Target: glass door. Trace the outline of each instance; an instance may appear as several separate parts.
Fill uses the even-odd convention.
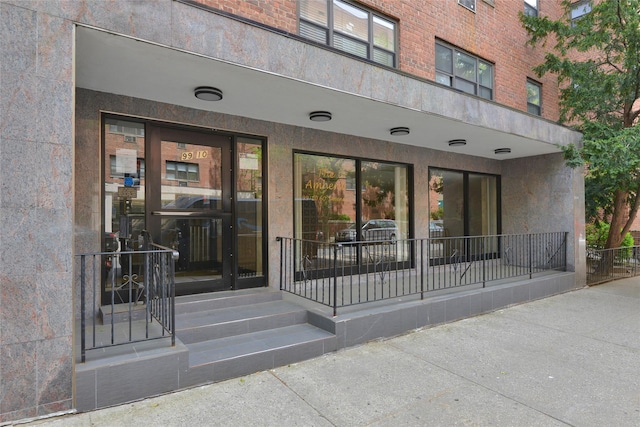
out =
[[[103,125],[104,184],[103,227],[104,276],[103,301],[109,303],[113,294],[117,303],[129,301],[131,291],[139,301],[144,269],[142,256],[130,252],[143,249],[143,231],[148,231],[156,244],[178,250],[180,255],[176,263],[176,291],[177,295],[266,286],[265,245],[265,224],[263,176],[264,139],[241,135],[228,136],[205,130],[182,129],[162,126],[151,122],[105,114]]]
[[[221,290],[232,288],[232,252],[231,145],[230,137],[206,133],[151,126],[147,156],[148,160],[146,197],[147,205],[147,225],[154,242],[179,251],[179,258],[176,262],[176,294],[180,295]]]

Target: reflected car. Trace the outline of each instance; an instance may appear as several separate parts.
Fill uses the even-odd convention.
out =
[[[360,232],[360,236],[357,235],[356,224],[352,224],[347,228],[337,232],[335,238],[336,242],[352,242],[357,240],[374,241],[395,241],[399,235],[399,229],[395,221],[386,219],[378,219],[374,220],[370,220],[364,223]]]
[[[429,222],[429,237],[434,238],[441,237],[445,237],[445,230],[443,226],[443,221],[441,220],[434,220]]]

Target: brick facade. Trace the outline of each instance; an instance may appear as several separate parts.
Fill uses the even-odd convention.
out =
[[[356,3],[383,14],[398,22],[398,70],[429,80],[435,80],[435,41],[439,39],[495,64],[494,99],[498,103],[527,112],[526,79],[530,78],[542,84],[542,117],[555,121],[559,118],[558,99],[558,86],[555,77],[549,74],[539,79],[531,69],[543,61],[545,52],[540,49],[526,46],[527,35],[518,18],[518,13],[524,10],[524,1],[497,2],[477,0],[476,13],[458,4],[457,0],[424,1],[406,0],[363,0]],[[294,34],[298,34],[298,2],[294,0],[195,0],[206,6]],[[539,14],[556,18],[563,12],[559,1],[540,1]]]

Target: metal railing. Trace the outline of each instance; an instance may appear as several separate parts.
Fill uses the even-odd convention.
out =
[[[629,247],[625,247],[606,249],[598,249],[588,248],[586,253],[587,269],[587,285],[594,285],[618,279],[640,275],[640,246],[633,246]]]
[[[343,243],[330,243],[282,237],[276,238],[280,243],[280,289],[333,308],[334,316],[338,308],[359,304],[417,294],[424,298],[425,293],[446,289],[454,289],[476,284],[481,284],[520,277],[532,278],[534,274],[550,270],[566,271],[566,245],[568,232],[552,232],[550,233],[433,238],[394,240],[362,241]]]
[[[81,362],[86,362],[86,351],[156,339],[171,338],[171,346],[175,346],[175,277],[174,264],[178,256],[177,251],[152,243],[146,243],[143,250],[135,251],[84,253],[75,255],[77,263],[76,270],[79,275],[81,299],[80,305],[81,341],[80,346]],[[103,296],[109,300],[108,304],[102,305]],[[102,310],[103,319],[99,319]],[[103,321],[108,315],[109,321]]]

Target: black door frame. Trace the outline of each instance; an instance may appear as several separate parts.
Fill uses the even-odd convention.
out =
[[[209,292],[217,290],[228,290],[234,288],[233,277],[233,232],[232,221],[233,167],[231,158],[233,141],[230,136],[201,131],[163,126],[147,123],[148,136],[145,149],[146,157],[145,163],[146,169],[145,202],[145,221],[154,241],[160,241],[160,227],[162,218],[183,219],[222,219],[222,278],[199,282],[199,286],[182,285],[185,292],[180,292],[177,286],[177,293],[192,293]],[[161,142],[166,140],[204,146],[220,148],[222,157],[222,183],[221,210],[206,212],[194,210],[190,211],[162,208],[160,194],[162,170],[161,159]]]
[[[181,215],[174,210],[175,217],[192,218],[219,219],[223,221],[224,244],[225,250],[222,258],[224,278],[220,279],[222,283],[210,290],[201,290],[192,293],[215,291],[224,289],[235,290],[268,286],[268,265],[266,256],[261,259],[262,274],[254,277],[239,277],[237,264],[238,242],[234,232],[234,219],[236,215],[236,174],[239,167],[235,152],[240,138],[247,137],[262,145],[262,181],[267,183],[266,158],[266,141],[264,137],[220,131],[211,129],[156,121],[149,119],[103,112],[101,121],[102,149],[105,141],[104,120],[108,118],[118,120],[135,122],[145,125],[145,151],[144,155],[145,167],[145,199],[145,228],[149,230],[153,227],[157,229],[162,217],[172,216],[170,209],[162,209],[160,197],[154,198],[154,191],[159,190],[161,182],[162,166],[160,162],[160,149],[153,149],[160,146],[161,138],[169,139],[173,136],[188,136],[188,143],[223,147],[222,210],[214,213],[199,213],[195,215]],[[268,224],[266,204],[267,196],[267,187],[262,189],[261,213],[263,225]],[[268,230],[263,227],[262,254],[267,254]],[[102,289],[103,301],[108,301],[110,298],[103,283]],[[102,185],[103,221],[105,205],[104,185]],[[160,236],[156,235],[152,238],[158,242]],[[103,177],[108,172],[103,166]]]

